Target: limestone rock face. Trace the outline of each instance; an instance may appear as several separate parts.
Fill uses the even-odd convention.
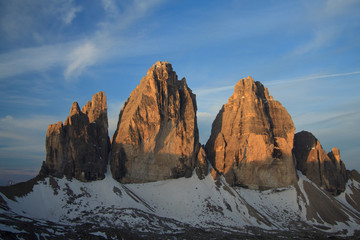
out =
[[[199,150],[195,164],[195,169],[196,173],[199,178],[200,179],[204,179],[207,174],[208,174],[209,170],[209,166],[206,154],[205,149],[201,146]]]
[[[295,128],[290,116],[284,107],[277,101],[273,100],[268,91],[260,82],[256,82],[250,77],[239,81],[235,86],[234,93],[220,111],[213,123],[212,128],[211,135],[206,145],[206,152],[209,159],[213,166],[218,172],[223,174],[228,183],[232,185],[238,185],[248,187],[252,189],[264,189],[282,187],[290,185],[296,182],[297,178],[292,154],[293,142]]]
[[[46,137],[46,160],[44,165],[42,171],[56,177],[61,177],[66,176],[68,179],[73,177],[81,181],[88,181],[102,179],[105,177],[108,156],[110,149],[110,141],[108,135],[107,104],[105,95],[102,91],[94,95],[91,102],[90,101],[85,105],[81,112],[77,102],[73,103],[70,113],[64,124],[61,121],[56,124],[49,125]]]
[[[294,145],[294,152],[296,159],[296,168],[299,170],[312,181],[334,195],[338,195],[345,190],[345,186],[347,179],[347,172],[344,164],[340,158],[340,152],[337,148],[333,148],[332,151],[327,154],[316,137],[311,132],[303,131],[295,134]]]
[[[200,147],[198,133],[196,112],[197,108],[195,96],[186,84],[185,78],[178,80],[177,76],[168,62],[158,62],[148,70],[146,77],[144,77],[125,103],[120,113],[119,118],[118,125],[112,140],[111,165],[111,169],[114,179],[124,183],[132,183],[156,181],[172,178],[184,177],[190,177],[194,169]]]

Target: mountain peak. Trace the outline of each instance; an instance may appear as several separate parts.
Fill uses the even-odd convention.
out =
[[[74,114],[79,114],[80,112],[80,108],[77,102],[73,102],[72,107],[71,105],[70,116],[76,115]]]
[[[299,170],[312,181],[334,195],[338,195],[345,190],[347,178],[348,178],[345,166],[340,157],[340,152],[337,148],[333,148],[332,151],[327,154],[316,137],[310,132],[303,131],[296,134],[294,140],[294,153],[296,160],[297,169]]]
[[[211,135],[206,145],[207,154],[212,164],[218,171],[224,175],[228,183],[232,185],[239,185],[257,189],[264,189],[288,186],[296,182],[296,174],[291,151],[292,151],[295,128],[290,116],[284,107],[278,101],[272,101],[267,89],[260,82],[256,82],[250,77],[240,80],[235,86],[233,95],[229,98],[228,103],[223,106],[212,125]]]
[[[171,178],[186,177],[190,177],[195,167],[200,147],[196,116],[197,109],[195,96],[187,85],[185,80],[179,81],[177,75],[173,70],[171,64],[167,62],[157,62],[148,70],[147,74],[136,88],[131,94],[120,113],[119,122],[112,141],[111,168],[114,178],[122,183],[137,182],[144,182],[157,181]]]
[[[103,91],[94,95],[92,102],[87,102],[81,112],[77,102],[73,102],[69,116],[66,120],[64,126],[60,121],[56,124],[49,125],[46,137],[46,160],[44,166],[48,174],[56,177],[60,177],[75,178],[82,181],[88,181],[102,179],[106,171],[108,154],[110,149],[110,143],[108,135],[108,128],[106,98]]]
[[[156,80],[163,81],[169,81],[173,82],[178,79],[177,78],[176,74],[173,70],[172,66],[169,62],[165,61],[167,62],[158,61],[148,70],[147,75],[148,78],[152,78]]]

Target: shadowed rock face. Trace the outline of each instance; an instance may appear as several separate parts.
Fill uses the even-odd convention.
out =
[[[295,134],[294,145],[294,152],[296,159],[296,168],[299,170],[312,181],[334,195],[338,195],[345,190],[345,186],[347,179],[347,174],[345,166],[340,157],[340,152],[337,148],[333,148],[332,151],[327,154],[316,137],[309,132],[303,131]]]
[[[110,149],[110,143],[108,135],[108,130],[107,107],[106,98],[104,92],[99,92],[93,96],[92,101],[87,103],[81,112],[77,102],[73,103],[70,113],[64,124],[61,121],[56,124],[49,125],[46,137],[46,160],[40,174],[48,174],[57,177],[75,178],[81,181],[88,181],[102,179],[105,177],[108,156]]]
[[[211,135],[206,145],[206,152],[209,159],[218,172],[222,173],[229,184],[244,186],[255,189],[262,189],[282,187],[294,184],[297,180],[296,172],[292,155],[293,141],[295,128],[290,116],[284,107],[277,101],[273,100],[268,91],[260,82],[256,82],[250,77],[239,81],[235,86],[234,93],[220,111],[213,123]]]
[[[190,177],[197,161],[197,156],[200,148],[196,114],[197,109],[195,96],[188,87],[185,78],[179,81],[176,74],[168,62],[158,62],[148,70],[147,74],[132,93],[124,105],[120,113],[118,125],[112,140],[111,165],[111,170],[114,178],[123,183],[131,183],[155,181],[173,178],[184,177]]]

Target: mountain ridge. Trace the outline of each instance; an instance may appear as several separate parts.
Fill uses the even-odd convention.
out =
[[[345,238],[360,237],[360,175],[355,171],[346,170],[338,149],[334,148],[328,154],[323,150],[319,141],[310,133],[295,133],[295,128],[290,116],[284,107],[270,95],[268,89],[250,77],[242,79],[235,85],[234,93],[222,108],[214,121],[212,133],[206,146],[200,146],[196,112],[196,97],[186,83],[185,77],[179,81],[169,62],[156,62],[129,97],[119,115],[118,127],[110,143],[108,132],[106,96],[103,92],[96,93],[82,109],[74,101],[67,120],[49,126],[46,141],[47,157],[37,177],[26,182],[0,188],[0,237],[27,238],[41,236],[48,239],[75,238],[81,237],[100,239],[119,237],[127,239],[170,238],[182,238],[204,239],[213,236],[217,238],[240,238],[251,239],[265,236],[276,239],[280,236],[298,239],[330,237]],[[32,228],[26,227],[31,222]],[[220,153],[222,158],[215,157]]]

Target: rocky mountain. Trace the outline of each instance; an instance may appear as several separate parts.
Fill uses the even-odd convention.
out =
[[[234,93],[220,111],[213,122],[211,135],[206,145],[206,152],[209,159],[212,164],[217,171],[222,174],[230,185],[244,186],[253,189],[266,189],[290,186],[297,182],[296,172],[292,155],[293,141],[295,130],[294,125],[290,116],[284,107],[269,94],[268,89],[263,86],[260,82],[256,82],[250,77],[240,80],[235,86]]]
[[[107,103],[104,92],[99,92],[94,95],[91,102],[89,100],[81,111],[77,102],[73,102],[70,113],[64,124],[61,121],[55,124],[49,125],[46,137],[46,160],[42,168],[41,173],[45,175],[49,175],[61,178],[65,175],[68,179],[73,177],[81,181],[89,181],[103,179],[105,176],[110,145],[108,134]]]
[[[111,165],[111,170],[114,178],[123,183],[137,183],[142,182],[157,181],[166,179],[191,176],[196,164],[202,169],[201,165],[206,162],[196,163],[200,147],[196,113],[197,108],[195,96],[186,84],[185,78],[179,80],[171,65],[167,62],[157,62],[148,70],[147,74],[132,93],[124,105],[120,113],[118,125],[112,140]]]
[[[340,158],[340,152],[337,148],[333,148],[332,151],[327,154],[316,137],[310,132],[303,131],[295,134],[294,145],[294,152],[296,159],[296,168],[299,170],[312,181],[334,195],[338,195],[345,190],[346,184],[348,178],[346,169],[344,164]]]
[[[73,103],[70,113],[64,124],[60,122],[49,126],[46,138],[46,159],[38,176],[26,182],[0,188],[0,239],[264,239],[329,239],[360,239],[360,174],[355,170],[347,171],[337,148],[326,154],[319,142],[311,133],[303,131],[294,135],[295,128],[290,116],[284,107],[270,96],[267,88],[249,77],[241,80],[235,85],[234,93],[220,111],[212,126],[211,135],[205,147],[200,145],[196,114],[196,98],[183,79],[179,81],[169,62],[158,62],[152,66],[128,99],[120,112],[118,125],[110,146],[108,133],[106,94],[99,92],[80,110],[78,103]]]

